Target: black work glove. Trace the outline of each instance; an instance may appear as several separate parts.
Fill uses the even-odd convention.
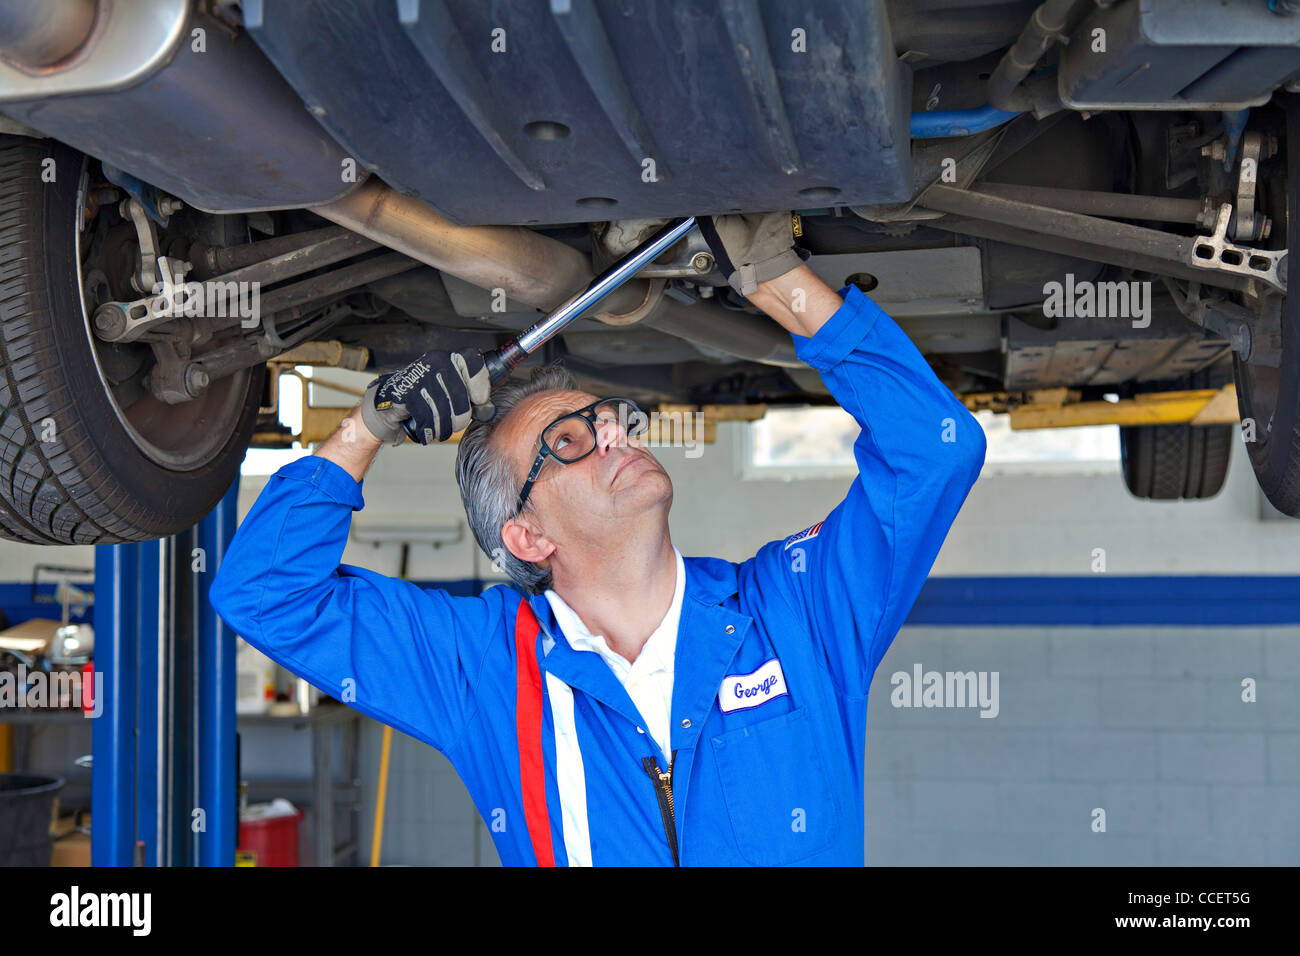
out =
[[[803,262],[794,247],[793,213],[789,211],[753,214],[731,214],[700,219],[699,227],[721,272],[733,289],[746,297],[756,291],[758,283],[780,277]]]
[[[445,441],[468,425],[471,419],[490,420],[496,411],[489,399],[491,383],[482,353],[474,348],[457,351],[429,350],[405,368],[377,377],[366,390],[361,405],[363,424],[380,440],[400,446],[407,434],[403,424],[409,417],[422,444]]]

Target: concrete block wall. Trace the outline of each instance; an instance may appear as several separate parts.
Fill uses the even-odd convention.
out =
[[[441,866],[501,866],[486,824],[478,814],[467,791],[448,759],[436,750],[396,730],[393,735],[381,859],[384,865]],[[383,731],[381,724],[366,718],[362,730],[361,771],[365,786],[362,811],[363,831],[363,860],[370,860],[377,778]]]
[[[875,675],[868,709],[866,810],[868,863],[886,865],[1297,865],[1300,856],[1300,703],[1300,628],[912,628],[903,629]],[[999,716],[986,720],[974,708],[895,708],[890,702],[891,675],[920,663],[926,671],[999,671]],[[1242,702],[1242,680],[1255,680],[1256,702]],[[1095,808],[1105,810],[1106,832],[1093,831]]]

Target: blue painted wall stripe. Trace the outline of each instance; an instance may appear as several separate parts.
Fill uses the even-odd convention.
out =
[[[1135,625],[1180,626],[1232,626],[1300,624],[1300,576],[1118,576],[1099,574],[1086,576],[1028,576],[932,577],[927,580],[906,622],[910,626],[1125,626]],[[485,584],[468,578],[460,582],[416,582],[425,587],[444,587],[458,594],[477,594]]]
[[[0,606],[7,618],[7,626],[11,626],[33,618],[60,620],[61,606],[57,604],[32,601],[32,585],[30,581],[17,582],[0,582]],[[82,623],[92,622],[93,610],[78,614],[74,606],[70,618],[71,622]],[[37,590],[40,595],[52,599],[55,593],[55,583],[41,583]],[[81,590],[93,593],[93,587],[79,579],[75,584]]]
[[[1115,576],[1099,574],[1090,576],[980,577],[933,577],[927,580],[906,622],[910,625],[979,626],[983,625],[1050,626],[1199,625],[1204,626],[1280,625],[1300,623],[1300,576]]]
[[[906,622],[914,626],[1079,626],[1176,625],[1231,626],[1300,624],[1300,576],[1117,576],[1100,574],[1085,576],[1024,576],[932,577],[927,580]],[[34,616],[58,618],[58,605],[30,603],[30,582],[0,582],[0,606],[8,615],[10,625]],[[457,595],[475,595],[490,583],[475,579],[416,581],[422,587],[440,588]]]

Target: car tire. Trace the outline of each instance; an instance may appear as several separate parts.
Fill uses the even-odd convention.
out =
[[[1177,425],[1121,426],[1121,456],[1125,485],[1136,498],[1158,500],[1205,499],[1217,495],[1224,485],[1231,453],[1234,425],[1195,426]]]
[[[1300,256],[1289,254],[1285,262],[1288,293],[1281,306],[1281,362],[1279,368],[1259,367],[1234,358],[1234,373],[1247,453],[1263,493],[1275,508],[1289,516],[1300,517],[1300,291]],[[1300,94],[1279,93],[1276,100],[1285,112],[1285,183],[1278,178],[1260,176],[1265,196],[1271,199],[1264,209],[1274,220],[1273,247],[1295,249],[1300,237]]]
[[[210,391],[213,398],[168,407],[147,396],[126,410],[117,402],[104,374],[83,301],[80,227],[89,167],[83,155],[52,141],[0,136],[0,412],[0,536],[36,544],[102,544],[149,540],[185,530],[211,510],[237,477],[257,413],[265,367],[238,372]]]

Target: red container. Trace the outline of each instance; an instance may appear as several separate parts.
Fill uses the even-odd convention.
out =
[[[299,867],[299,824],[303,816],[299,810],[291,814],[262,819],[240,819],[238,852],[253,854],[252,864],[261,867]]]
[[[81,666],[82,697],[81,708],[85,713],[93,713],[95,708],[94,664],[93,659]]]

